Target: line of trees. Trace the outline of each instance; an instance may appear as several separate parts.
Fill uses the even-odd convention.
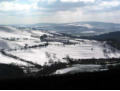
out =
[[[64,57],[66,58],[62,58],[64,59],[70,64],[95,64],[99,65],[110,64],[115,64],[120,63],[120,58],[116,58],[102,59],[103,58],[99,59],[93,59],[95,58],[91,59],[75,59],[71,58],[68,56]]]

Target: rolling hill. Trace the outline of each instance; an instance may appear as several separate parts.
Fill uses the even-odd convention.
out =
[[[65,33],[77,35],[76,34],[78,35],[87,36],[97,35],[110,32],[119,31],[120,29],[120,24],[113,23],[99,22],[74,22],[72,23],[65,23],[57,24],[51,23],[53,24],[49,23],[41,23],[30,25],[28,26],[34,29],[37,29],[45,31],[55,31]]]
[[[62,67],[64,67],[64,65],[68,64],[68,61],[66,60],[67,56],[74,60],[84,59],[89,60],[96,59],[104,59],[119,58],[120,56],[120,51],[105,42],[93,40],[76,38],[73,38],[69,36],[65,36],[62,34],[58,32],[49,31],[45,31],[30,29],[31,30],[21,29],[16,29],[15,27],[7,26],[1,26],[0,33],[0,63],[9,64],[14,64],[18,65],[22,67],[33,67],[32,70],[32,71],[36,72],[41,70],[41,67],[47,66],[48,68],[52,66],[53,65],[58,65],[62,64]],[[101,65],[99,64],[94,64],[92,65],[88,64],[84,65],[82,64],[78,65],[70,64],[66,69],[62,69],[57,71],[55,69],[51,69],[53,70],[52,72],[60,73],[64,73],[64,70],[66,70],[65,72],[71,71],[80,72],[86,71],[86,70],[91,72],[95,70],[100,71],[101,67]],[[79,66],[82,65],[81,67]]]

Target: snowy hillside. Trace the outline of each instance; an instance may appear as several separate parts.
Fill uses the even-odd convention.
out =
[[[39,37],[43,35],[44,34],[48,34],[40,31],[36,31],[28,30],[30,31],[16,29],[16,28],[8,26],[0,26],[0,40],[1,44],[0,42],[1,46],[0,44],[0,49],[5,48],[3,49],[13,48],[17,47],[18,49],[18,45],[20,48],[20,46],[24,46],[26,44],[30,45],[34,45],[38,43],[40,43],[40,39],[33,36],[38,36]]]
[[[120,51],[112,47],[104,42],[96,41],[92,40],[78,39],[65,36],[64,36],[61,34],[54,32],[45,32],[38,30],[20,30],[12,27],[6,26],[0,26],[0,63],[10,64],[12,63],[14,64],[27,66],[29,65],[33,66],[37,64],[38,65],[50,65],[55,62],[58,62],[67,63],[66,59],[65,59],[68,55],[70,58],[77,59],[95,59],[106,58],[104,59],[113,58],[119,58],[120,56]],[[75,69],[76,71],[81,67],[76,66],[78,67],[77,68],[75,67],[64,69],[66,70],[65,72],[69,72],[70,69],[70,71]],[[94,66],[97,68],[93,69],[91,66],[87,66],[85,67],[90,67],[91,70],[87,70],[90,71],[94,71],[94,70],[99,68],[99,66]],[[54,74],[64,73],[64,71],[60,70],[59,70]],[[81,70],[80,70],[77,72],[81,72]],[[83,69],[85,69],[84,66]]]
[[[26,59],[30,61],[32,61],[39,64],[44,65],[47,61],[48,63],[50,59],[53,59],[55,61],[61,61],[66,62],[66,61],[62,59],[65,58],[68,54],[71,58],[78,59],[88,59],[97,58],[95,59],[104,58],[113,58],[111,57],[119,58],[120,56],[119,50],[118,52],[117,49],[114,53],[112,50],[114,50],[108,47],[104,47],[104,44],[96,41],[92,41],[84,40],[84,42],[79,42],[79,44],[74,45],[70,45],[56,44],[58,43],[54,44],[50,44],[49,46],[42,48],[31,49],[20,51],[22,50],[12,51],[14,52],[9,52],[9,53],[17,56],[21,58]],[[48,55],[50,56],[47,56]]]

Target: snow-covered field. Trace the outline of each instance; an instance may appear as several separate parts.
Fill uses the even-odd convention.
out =
[[[20,30],[10,26],[0,26],[0,50],[4,49],[6,50],[11,49],[15,49],[19,50],[25,46],[27,44],[28,46],[32,46],[42,44],[44,43],[41,43],[39,38],[31,37],[32,35],[39,36],[39,37],[43,35],[44,34],[48,34],[40,31],[37,31],[35,32],[31,30],[29,31]],[[20,65],[27,65],[27,63],[16,60],[12,58],[6,56],[1,53],[0,54],[0,63],[12,64],[10,63],[12,63]]]
[[[66,61],[62,59],[66,57],[66,56],[70,56],[70,58],[79,59],[88,59],[97,58],[95,59],[104,58],[112,58],[112,57],[116,58],[120,57],[120,55],[119,51],[117,51],[113,52],[110,48],[103,47],[104,44],[103,44],[99,42],[93,41],[94,42],[89,41],[85,41],[84,43],[81,42],[80,44],[72,45],[65,45],[61,44],[55,45],[49,45],[48,47],[40,48],[30,49],[21,51],[21,50],[10,52],[9,53],[17,56],[24,59],[35,62],[36,63],[43,65],[44,63],[48,62],[50,58],[54,60],[55,61],[61,61],[65,62]],[[105,53],[103,52],[105,50],[109,53]],[[48,53],[50,57],[47,57],[47,53]]]
[[[21,66],[27,66],[28,64],[24,62],[18,60],[12,59],[14,58],[7,57],[3,55],[0,53],[0,63],[9,64],[15,64]]]
[[[69,73],[70,74],[82,72],[94,72],[99,71],[106,70],[108,69],[102,69],[102,66],[100,65],[82,65],[79,64],[75,65],[71,66],[73,67],[63,68],[65,69],[60,69],[53,73],[54,74],[68,74]]]
[[[118,49],[113,48],[105,43],[97,41],[92,40],[76,39],[70,39],[68,38],[70,42],[75,43],[77,43],[78,44],[66,45],[64,43],[56,41],[52,42],[49,42],[49,45],[45,47],[28,48],[26,49],[21,50],[21,48],[23,48],[27,43],[27,46],[31,46],[43,44],[45,43],[40,40],[40,36],[44,35],[45,34],[49,36],[53,36],[53,35],[46,32],[35,30],[25,31],[27,30],[19,30],[15,28],[7,26],[0,26],[0,50],[3,49],[15,49],[17,50],[6,51],[7,53],[18,57],[28,61],[42,65],[47,64],[49,64],[51,60],[55,62],[66,62],[66,60],[64,59],[66,56],[70,56],[70,58],[79,59],[90,59],[97,58],[95,59],[104,58],[119,58],[120,56],[120,51],[116,50]],[[62,70],[57,70],[56,73],[57,74],[76,70],[81,69],[80,72],[83,69],[87,71],[95,70],[101,66],[97,65],[92,66],[88,65],[88,66],[83,65],[81,66],[77,66],[69,68],[64,69],[64,71]],[[13,58],[8,57],[4,55],[0,52],[0,63],[4,63],[9,64],[13,63],[19,65],[28,65],[27,63]],[[64,37],[60,37],[58,41],[63,40]],[[92,70],[89,70],[90,69]]]

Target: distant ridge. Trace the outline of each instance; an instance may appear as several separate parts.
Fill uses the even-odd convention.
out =
[[[113,32],[102,34],[97,36],[87,37],[90,39],[105,40],[113,40],[120,41],[120,31],[115,31],[117,32]]]
[[[120,24],[116,23],[99,22],[93,22],[90,21],[86,22],[79,22],[65,23],[58,23],[60,24],[56,23],[40,23],[31,25],[31,27],[38,28],[38,26],[40,30],[41,29],[51,31],[55,31],[64,33],[75,34],[79,34],[83,33],[81,34],[85,33],[86,35],[90,33],[93,33],[93,35],[97,35],[105,33],[113,32],[118,31],[120,31]],[[92,31],[94,32],[91,32]]]

